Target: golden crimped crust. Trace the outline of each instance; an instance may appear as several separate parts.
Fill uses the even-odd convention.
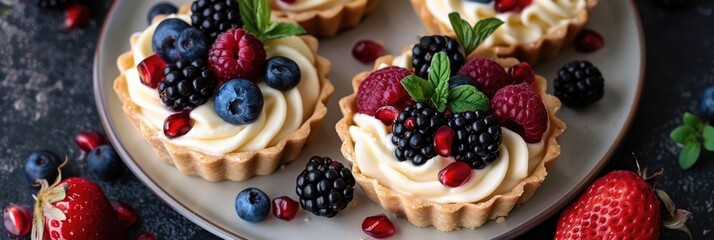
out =
[[[557,98],[545,93],[547,83],[543,77],[537,75],[534,88],[541,96],[548,112],[550,127],[543,137],[546,138],[544,157],[527,177],[519,182],[511,191],[493,196],[486,200],[477,202],[444,204],[431,202],[427,200],[398,193],[380,184],[376,179],[368,177],[362,174],[355,158],[354,142],[349,133],[349,127],[353,125],[353,116],[357,111],[355,101],[360,84],[371,72],[362,72],[353,78],[353,83],[354,94],[342,98],[339,103],[342,112],[344,116],[336,125],[336,129],[343,142],[341,149],[342,153],[353,165],[353,175],[367,196],[385,209],[399,216],[405,216],[410,222],[419,227],[426,227],[432,225],[442,231],[451,231],[458,228],[477,228],[484,224],[487,220],[507,216],[514,206],[528,201],[547,175],[547,169],[560,154],[560,146],[555,139],[566,129],[565,123],[555,116],[562,104]],[[382,64],[391,65],[394,56],[388,55],[378,59],[375,64],[375,69]],[[519,63],[515,58],[495,60],[504,67],[509,67]]]
[[[212,155],[196,149],[175,145],[168,141],[162,132],[151,128],[141,117],[141,108],[132,101],[129,95],[125,71],[137,65],[134,61],[133,51],[126,52],[118,57],[117,64],[121,74],[114,82],[114,89],[123,104],[122,108],[133,124],[150,144],[160,159],[176,166],[183,174],[197,175],[209,181],[218,181],[225,180],[240,181],[245,180],[255,175],[270,175],[281,163],[290,162],[296,158],[310,135],[319,125],[326,115],[327,111],[326,103],[335,89],[327,77],[331,67],[331,62],[325,58],[317,56],[318,40],[311,36],[302,36],[301,39],[309,46],[316,58],[315,66],[317,70],[321,88],[318,102],[312,115],[297,130],[290,134],[273,146],[258,151],[244,152],[232,152],[222,155]],[[180,8],[180,13],[188,13],[191,5],[185,5]],[[130,41],[133,48],[138,38],[136,34],[131,37]],[[159,16],[153,21],[159,21],[165,16]]]
[[[355,27],[361,22],[365,15],[369,14],[375,10],[380,0],[353,0],[341,5],[322,10],[313,10],[298,12],[283,11],[276,7],[276,2],[281,0],[271,0],[272,12],[273,17],[290,20],[296,22],[304,28],[310,34],[320,37],[332,37],[336,35],[339,30],[350,29]]]
[[[582,11],[566,25],[559,28],[544,35],[535,42],[510,45],[492,46],[490,50],[495,52],[499,58],[503,58],[514,57],[520,60],[534,64],[540,61],[550,59],[559,53],[563,46],[571,43],[587,22],[589,13],[588,10],[592,8],[597,4],[598,0],[586,0],[587,4],[586,10]],[[421,19],[423,23],[431,33],[444,35],[455,36],[453,30],[447,25],[443,23],[433,16],[426,5],[426,0],[410,0],[417,14]],[[482,44],[479,48],[486,48]]]

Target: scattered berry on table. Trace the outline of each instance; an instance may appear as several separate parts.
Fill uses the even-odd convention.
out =
[[[164,80],[164,76],[163,72],[166,67],[166,65],[162,59],[157,55],[153,54],[140,62],[137,66],[137,71],[138,69],[140,79],[143,84],[151,88],[156,89],[159,84]]]
[[[389,237],[394,235],[396,231],[396,228],[386,215],[382,214],[371,216],[364,219],[362,225],[362,230],[367,234],[375,238],[381,239]]]
[[[466,85],[470,85],[476,87],[475,83],[474,82],[470,77],[464,75],[460,75],[459,74],[452,76],[449,80],[449,90],[451,90],[459,86]]]
[[[298,85],[301,79],[301,72],[299,66],[292,60],[288,58],[280,56],[276,56],[271,58],[266,61],[265,68],[264,80],[267,85],[277,90],[286,91],[291,89]]]
[[[411,161],[415,166],[423,165],[428,160],[436,156],[437,154],[433,147],[435,132],[446,123],[446,118],[434,108],[423,102],[419,102],[408,106],[398,116],[393,126],[391,142],[396,145],[395,156],[399,161]]]
[[[604,38],[600,34],[593,30],[589,29],[582,29],[575,39],[574,46],[577,51],[584,53],[590,53],[596,51],[604,46]]]
[[[366,64],[375,62],[374,61],[378,58],[384,54],[384,48],[380,44],[370,40],[361,40],[356,43],[353,47],[352,52],[353,57],[362,63]]]
[[[252,222],[259,222],[264,220],[268,215],[271,207],[270,204],[270,198],[261,190],[253,187],[242,190],[237,196],[235,200],[235,207],[237,214],[241,219]]]
[[[210,69],[206,66],[206,62],[202,59],[197,59],[192,62],[181,60],[173,64],[169,64],[164,70],[164,81],[158,84],[157,90],[162,101],[165,105],[174,111],[181,111],[185,109],[192,109],[205,103],[212,97],[216,87],[217,81]]]
[[[167,64],[173,64],[180,60],[177,41],[182,31],[191,27],[189,24],[178,18],[168,18],[160,22],[155,31],[152,37],[152,50],[157,55]]]
[[[500,151],[500,145],[502,141],[502,133],[496,118],[489,114],[480,110],[470,111],[460,113],[452,113],[448,121],[448,126],[454,130],[455,134],[454,142],[452,144],[452,154],[457,161],[467,163],[471,168],[480,169],[493,162],[499,157]]]
[[[452,146],[455,133],[451,127],[447,126],[441,126],[436,132],[434,138],[434,146],[433,144],[434,149],[438,155],[443,157],[447,157],[451,156],[452,152]]]
[[[214,109],[221,118],[229,123],[238,125],[251,123],[257,120],[260,116],[262,112],[264,103],[262,93],[258,86],[253,82],[242,79],[235,79],[227,82],[221,86],[215,98]]]
[[[386,105],[388,106],[384,106],[377,109],[374,116],[384,124],[387,126],[391,126],[393,124],[399,113],[399,111],[394,107],[390,106]]]
[[[136,210],[130,205],[124,202],[118,201],[112,201],[111,204],[122,226],[122,227],[127,228],[134,224],[137,220],[138,216]]]
[[[177,46],[180,58],[186,61],[193,61],[197,59],[206,57],[208,52],[209,46],[205,37],[200,31],[194,28],[185,28],[181,33],[178,38]]]
[[[37,7],[38,6],[39,6],[43,8],[52,9],[59,9],[65,6],[69,1],[70,0],[36,0]]]
[[[273,199],[272,203],[273,215],[278,218],[284,220],[289,221],[293,219],[296,215],[299,208],[299,203],[287,196],[284,196]]]
[[[431,61],[434,55],[439,52],[445,52],[448,56],[450,63],[451,75],[454,76],[464,63],[465,59],[462,46],[460,45],[458,41],[447,36],[434,35],[430,36],[425,36],[420,38],[419,43],[415,44],[412,50],[412,65],[414,69],[414,73],[419,76],[426,79],[428,76],[428,71],[431,64]]]
[[[240,16],[239,4],[238,1],[232,0],[198,0],[193,2],[191,7],[192,17],[191,15],[192,25],[194,26],[203,32],[210,43],[214,42],[219,35],[220,34],[232,28],[238,28],[242,27]]]
[[[86,160],[90,171],[102,179],[109,179],[115,176],[119,173],[122,168],[122,164],[121,159],[117,153],[111,145],[102,145],[98,147],[91,150],[87,155]]]
[[[100,133],[96,131],[83,131],[78,133],[75,137],[75,142],[78,147],[83,151],[87,152],[97,147],[106,143],[104,136]]]
[[[48,150],[40,150],[32,153],[26,158],[26,162],[24,166],[24,176],[28,183],[35,185],[37,180],[44,179],[49,181],[53,181],[59,173],[58,168],[64,161],[56,154]]]
[[[495,0],[494,7],[496,11],[496,12],[500,13],[509,12],[521,12],[521,11],[532,3],[532,0]]]
[[[529,84],[525,83],[507,86],[499,90],[494,96],[491,101],[491,111],[493,115],[498,121],[500,125],[506,127],[522,136],[525,141],[529,143],[534,143],[539,142],[547,129],[548,117],[546,109],[540,96],[532,88]]]
[[[459,70],[458,74],[470,77],[474,82],[477,89],[485,94],[490,98],[500,89],[506,86],[514,83],[514,79],[508,76],[508,75],[502,66],[496,62],[490,59],[481,57],[477,57],[468,62]]]
[[[152,233],[141,233],[141,234],[137,236],[136,240],[156,240],[158,239],[156,235]]]
[[[312,156],[305,168],[297,178],[296,183],[296,192],[299,197],[300,204],[302,208],[316,215],[331,218],[338,214],[339,211],[345,209],[349,202],[353,200],[354,194],[355,180],[349,168],[344,167],[342,163],[334,161],[327,157]]]
[[[521,62],[513,66],[508,69],[507,73],[512,80],[514,84],[522,83],[524,82],[532,85],[535,81],[535,73],[532,67],[526,62]]]
[[[64,25],[65,29],[73,30],[81,28],[85,26],[89,23],[91,19],[91,15],[90,11],[87,6],[76,2],[71,4],[65,8],[64,17]]]
[[[162,2],[154,5],[149,11],[147,16],[147,20],[148,24],[151,24],[154,18],[159,15],[166,15],[173,14],[177,13],[178,9],[175,5],[169,2]]]
[[[393,106],[399,110],[403,109],[413,101],[401,83],[402,79],[412,74],[412,72],[404,68],[398,67],[388,67],[370,73],[360,84],[357,94],[356,103],[357,108],[360,113],[371,115],[373,116],[378,108],[385,106]]]
[[[10,203],[3,211],[3,219],[4,227],[7,233],[11,236],[17,238],[23,237],[27,235],[30,231],[32,227],[32,216],[28,208],[17,204]]]
[[[239,78],[256,81],[262,76],[264,64],[266,60],[266,52],[261,41],[253,35],[242,29],[232,29],[220,34],[211,47],[208,54],[209,66],[219,80],[219,86],[223,83],[231,79]]]
[[[702,94],[699,107],[700,109],[701,116],[708,120],[714,120],[714,86],[710,86],[703,91]]]
[[[576,108],[585,107],[601,99],[604,94],[604,80],[599,70],[588,61],[573,61],[566,64],[559,70],[558,75],[554,80],[554,95],[557,97],[567,106]]]
[[[188,133],[192,129],[193,125],[193,121],[190,116],[190,111],[183,111],[171,115],[166,119],[164,123],[163,128],[164,135],[170,139],[182,136]]]
[[[467,163],[456,161],[446,166],[446,167],[439,171],[438,175],[438,179],[441,184],[447,187],[454,188],[458,187],[462,185],[467,182],[472,174],[472,169]]]

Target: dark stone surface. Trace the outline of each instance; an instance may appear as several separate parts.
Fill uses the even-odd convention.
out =
[[[39,9],[26,0],[0,0],[0,184],[0,206],[4,207],[11,202],[31,206],[34,191],[23,182],[21,170],[24,159],[30,152],[39,149],[48,149],[71,158],[65,175],[86,177],[98,183],[110,199],[128,202],[138,209],[140,221],[129,229],[130,240],[142,232],[152,232],[164,239],[212,239],[216,237],[187,220],[162,202],[137,180],[128,170],[124,170],[120,177],[112,181],[102,181],[87,171],[86,164],[73,141],[74,134],[82,130],[102,130],[94,104],[92,85],[92,61],[101,22],[110,6],[110,1],[92,1],[93,20],[91,24],[82,30],[68,31],[61,29],[62,13]],[[640,106],[630,132],[603,173],[616,169],[636,169],[631,154],[636,153],[641,164],[653,170],[664,169],[668,175],[657,186],[668,192],[679,207],[691,210],[695,216],[688,225],[695,239],[712,239],[714,226],[714,164],[711,153],[704,153],[697,164],[689,171],[680,170],[676,161],[679,148],[668,139],[669,132],[679,124],[683,112],[690,111],[696,112],[701,89],[714,83],[714,3],[710,1],[691,1],[683,7],[674,9],[660,5],[654,0],[638,0],[647,42],[647,72]],[[521,239],[551,239],[553,234],[557,216],[525,234]],[[669,230],[663,232],[662,239],[684,239],[687,235]],[[9,239],[8,235],[1,233],[0,238]]]

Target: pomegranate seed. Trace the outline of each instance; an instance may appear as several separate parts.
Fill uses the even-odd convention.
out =
[[[386,238],[392,236],[396,231],[395,227],[388,217],[383,214],[372,216],[365,218],[362,224],[362,230],[367,234],[375,238]]]
[[[379,44],[373,41],[369,40],[361,40],[356,43],[353,48],[352,53],[353,57],[359,61],[365,64],[371,63],[375,61],[380,56],[384,55],[384,48]]]
[[[448,157],[451,155],[452,143],[454,136],[454,130],[447,126],[442,126],[436,131],[434,139],[434,149],[440,156],[444,157]]]
[[[463,162],[456,161],[450,164],[440,171],[438,175],[439,182],[444,186],[453,188],[458,187],[464,184],[470,177],[472,173],[472,170],[469,165]]]
[[[138,64],[137,67],[141,81],[145,85],[150,87],[156,89],[159,84],[164,81],[164,76],[163,71],[167,65],[163,61],[158,55],[155,54],[148,57]]]
[[[521,11],[532,3],[532,0],[495,0],[495,2],[494,7],[497,12],[501,13],[511,11],[515,12],[519,12]]]
[[[395,107],[389,106],[385,106],[378,108],[375,112],[375,118],[379,119],[381,121],[386,125],[389,126],[393,124],[399,113],[399,112]]]
[[[32,216],[30,212],[26,207],[10,203],[8,207],[4,209],[3,214],[4,226],[6,230],[11,236],[16,237],[22,237],[28,234],[32,227]]]
[[[288,4],[293,4],[297,1],[295,0],[279,0],[281,1]]]
[[[584,53],[590,53],[595,51],[603,47],[604,43],[604,38],[598,33],[592,30],[588,29],[582,29],[580,33],[576,37],[574,46],[577,51]]]
[[[192,119],[190,117],[190,111],[184,111],[171,115],[165,120],[163,130],[165,135],[169,138],[173,138],[182,136],[189,132],[192,129],[193,123]]]
[[[296,215],[299,205],[298,203],[287,196],[284,196],[276,198],[272,201],[273,215],[277,218],[288,221],[292,220]]]
[[[78,147],[83,151],[87,152],[97,147],[106,143],[104,136],[100,133],[95,131],[83,131],[78,133],[75,137],[75,142]]]
[[[136,222],[137,218],[137,214],[135,209],[130,205],[126,203],[118,201],[114,201],[111,203],[118,218],[123,227],[126,228],[132,225]]]
[[[151,233],[142,233],[138,236],[137,236],[136,240],[157,240],[157,236]]]
[[[404,125],[408,130],[412,130],[415,128],[416,122],[415,124],[415,119],[414,117],[410,117],[405,120]]]
[[[67,29],[72,30],[80,28],[88,24],[90,20],[90,13],[89,9],[85,6],[79,3],[73,3],[66,8],[64,14],[64,27]]]
[[[515,84],[525,82],[532,85],[534,83],[535,79],[535,73],[531,66],[526,62],[522,62],[516,65],[515,65],[508,69],[508,74],[514,81]]]

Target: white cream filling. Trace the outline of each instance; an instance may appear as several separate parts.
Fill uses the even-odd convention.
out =
[[[279,10],[291,12],[298,12],[312,10],[323,10],[331,8],[337,6],[344,4],[352,0],[297,0],[293,3],[287,3],[283,1],[279,0],[273,0],[275,4],[272,6],[276,6]]]
[[[460,13],[461,17],[473,24],[479,20],[492,17],[496,17],[505,22],[502,26],[497,29],[483,44],[486,46],[496,46],[535,42],[545,34],[555,30],[562,26],[566,25],[576,17],[580,12],[585,10],[586,6],[586,0],[533,0],[533,2],[519,13],[511,12],[500,13],[496,12],[493,6],[494,2],[488,3],[482,3],[460,0],[427,0],[426,3],[428,9],[434,17],[447,26],[451,26],[448,16],[449,13],[454,12]]]
[[[301,71],[301,80],[297,87],[284,92],[269,87],[263,82],[257,83],[264,97],[264,107],[260,116],[255,122],[244,125],[234,125],[224,121],[215,111],[213,97],[206,103],[194,109],[190,115],[194,123],[193,127],[186,135],[167,140],[172,143],[180,146],[197,149],[210,154],[220,155],[235,151],[257,151],[274,145],[289,134],[297,130],[307,119],[312,113],[319,97],[320,85],[317,71],[315,67],[316,58],[307,44],[298,37],[290,37],[281,39],[273,40],[264,43],[268,58],[275,56],[283,56],[291,59],[297,63]],[[134,103],[140,107],[141,117],[148,127],[157,131],[163,136],[163,125],[166,118],[174,113],[163,105],[159,97],[158,91],[142,84],[136,67],[126,70],[126,75],[130,97]],[[133,46],[134,60],[136,64],[154,53],[151,47],[151,40],[158,23],[150,26],[140,34],[137,43]],[[190,24],[190,15],[171,15],[185,21]]]

